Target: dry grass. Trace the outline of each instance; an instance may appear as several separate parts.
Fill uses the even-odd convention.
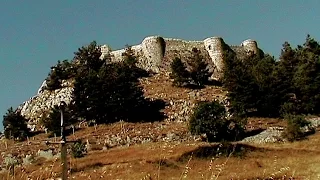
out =
[[[273,144],[256,147],[247,152],[243,157],[236,157],[232,156],[222,157],[213,157],[202,158],[193,153],[199,148],[209,145],[205,143],[185,143],[181,144],[175,143],[152,143],[128,147],[120,147],[105,151],[93,151],[83,158],[77,159],[69,159],[70,163],[69,165],[70,171],[69,175],[71,179],[141,179],[145,178],[158,179],[250,179],[290,179],[291,176],[295,179],[318,179],[320,176],[320,150],[313,149],[320,144],[314,145],[312,149],[307,149],[300,145],[306,143],[312,145],[313,142],[319,141],[319,136],[318,134],[308,140],[294,143],[290,145],[286,144]],[[38,162],[38,164],[16,169],[15,179],[26,179],[26,177],[45,179],[59,176],[60,165],[58,161]],[[7,179],[9,174],[1,174],[0,179]],[[187,156],[187,154],[194,154],[191,156]]]

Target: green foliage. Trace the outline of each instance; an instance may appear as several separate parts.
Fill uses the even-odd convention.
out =
[[[4,134],[7,139],[15,139],[22,140],[26,139],[29,132],[29,131],[26,124],[28,120],[22,116],[19,112],[13,110],[12,106],[11,108],[8,109],[7,113],[3,116],[3,120]]]
[[[60,70],[53,67],[46,80],[47,88],[49,90],[53,90],[61,88],[61,85],[62,79],[59,78],[59,76]]]
[[[190,76],[194,84],[201,87],[208,83],[209,79],[209,77],[213,74],[209,72],[208,65],[205,61],[205,60],[201,54],[200,50],[196,49],[198,48],[193,48],[192,51],[192,55],[189,60],[188,63],[191,68],[190,72]]]
[[[302,128],[310,125],[310,122],[306,121],[304,117],[299,115],[295,116],[291,115],[288,115],[286,118],[288,124],[286,129],[283,133],[282,136],[288,140],[288,141],[292,142],[298,140],[299,140],[305,137],[305,133],[302,130]]]
[[[199,135],[204,134],[207,136],[207,140],[211,142],[218,141],[224,141],[235,140],[241,138],[242,134],[244,131],[244,127],[242,123],[243,121],[239,119],[235,119],[231,120],[227,119],[226,115],[227,116],[225,108],[217,101],[211,102],[200,102],[194,110],[194,112],[190,119],[189,125],[189,129],[192,134]]]
[[[86,152],[86,147],[84,143],[79,140],[80,141],[75,142],[71,147],[72,156],[75,158],[79,158],[84,157],[84,156]]]
[[[131,48],[127,48],[127,51],[123,54],[124,58],[124,62],[112,63],[100,63],[100,55],[88,56],[91,54],[97,54],[96,44],[94,43],[85,48],[79,49],[80,52],[74,53],[77,55],[82,54],[80,63],[78,66],[83,70],[76,76],[74,85],[73,98],[76,115],[87,120],[94,120],[98,123],[112,123],[120,120],[131,121],[135,121],[144,113],[142,112],[148,110],[150,104],[144,97],[142,88],[139,84],[138,78],[147,74],[145,71],[136,66],[137,61]],[[87,59],[90,59],[90,62],[96,62],[89,65]]]
[[[75,76],[76,71],[74,65],[70,62],[67,60],[63,60],[65,61],[58,61],[58,62],[55,66],[51,67],[51,71],[48,76],[46,80],[48,90],[53,90],[61,88],[61,86],[62,80],[66,80]]]
[[[76,62],[77,66],[77,73],[78,75],[84,73],[84,74],[88,72],[90,70],[98,71],[102,65],[106,63],[106,61],[102,59],[100,59],[101,55],[102,55],[100,46],[97,45],[96,41],[92,41],[88,46],[82,46],[82,47],[78,49],[78,51],[74,53],[75,55],[74,59]]]
[[[20,164],[22,162],[19,162],[19,159],[15,156],[11,155],[13,154],[9,154],[5,156],[3,162],[4,167],[8,170],[10,170],[10,174],[13,175],[14,171],[14,166],[16,166]]]
[[[138,84],[137,80],[132,77],[131,69],[127,66],[121,63],[109,64],[102,67],[98,72],[91,70],[85,77],[77,77],[76,79],[74,91],[74,100],[77,110],[79,116],[89,120],[96,120],[97,123],[108,123],[117,121],[122,119],[127,120],[136,113],[136,111],[145,101],[142,89]]]
[[[44,114],[40,121],[40,123],[46,127],[50,133],[49,136],[53,136],[55,134],[58,136],[60,136],[61,132],[61,112],[59,107],[58,106],[54,106],[50,111],[48,114]],[[71,115],[72,112],[69,105],[63,110],[63,114],[64,124],[66,126],[73,124],[75,121]]]
[[[238,112],[244,111],[247,113],[256,109],[257,108],[256,104],[259,90],[259,86],[257,84],[255,80],[252,72],[252,68],[254,63],[251,63],[256,59],[249,58],[243,61],[239,60],[233,53],[227,53],[225,59],[224,72],[222,80],[224,88],[228,91],[228,97],[230,98],[232,107]]]
[[[130,67],[132,67],[136,66],[137,61],[138,63],[136,56],[135,58],[134,52],[131,47],[132,46],[126,45],[126,49],[124,53],[122,55],[124,59],[124,63]]]
[[[130,75],[133,79],[137,79],[142,77],[146,77],[149,76],[149,73],[146,71],[138,67],[137,66],[138,60],[134,53],[134,52],[131,47],[127,45],[126,48],[125,52],[122,55],[124,60],[123,63],[123,67],[125,68],[129,68],[131,72],[131,75]],[[128,72],[127,70],[126,72]]]
[[[185,64],[181,61],[181,59],[176,57],[171,64],[171,71],[170,78],[174,79],[173,80],[173,85],[176,86],[180,87],[183,86],[189,82],[189,77],[190,75],[186,68]]]
[[[242,110],[248,115],[269,116],[276,116],[290,114],[319,114],[320,112],[320,54],[320,44],[308,35],[306,41],[303,45],[293,49],[289,43],[285,42],[281,52],[280,61],[276,61],[273,57],[267,55],[259,56],[250,56],[240,61],[233,53],[227,54],[225,61],[225,67],[223,79],[223,84],[231,100],[231,104],[235,109]]]
[[[186,65],[182,62],[182,60],[181,59],[176,57],[171,64],[171,73],[170,78],[174,79],[173,84],[173,85],[179,87],[189,85],[194,85],[198,87],[202,87],[209,82],[209,79],[212,74],[213,73],[209,72],[208,65],[198,49],[197,48],[193,48],[191,57],[189,57],[188,61],[188,65],[190,69],[188,72]]]

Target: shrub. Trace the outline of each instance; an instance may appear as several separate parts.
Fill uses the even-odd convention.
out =
[[[3,116],[3,120],[4,134],[7,139],[11,139],[12,138],[14,139],[25,140],[29,132],[29,131],[26,124],[28,120],[21,115],[18,111],[14,111],[12,107],[10,108],[9,108],[7,113]]]
[[[188,63],[190,66],[190,76],[194,84],[201,87],[208,83],[209,79],[209,78],[212,74],[213,73],[209,72],[208,65],[205,61],[204,57],[201,54],[200,50],[196,49],[198,48],[193,48],[192,51],[192,55],[189,60]]]
[[[284,117],[288,115],[289,114],[293,115],[300,114],[299,111],[299,109],[300,105],[296,102],[292,102],[288,101],[290,102],[286,102],[282,105],[281,106],[280,113],[282,117]]]
[[[80,140],[76,142],[72,145],[71,149],[72,155],[75,158],[79,158],[84,157],[84,155],[86,152],[86,148],[84,142],[83,144]]]
[[[61,133],[61,114],[60,109],[58,106],[54,106],[47,115],[45,113],[40,121],[40,123],[43,125],[48,129],[50,133],[49,136],[53,136],[55,133],[58,137]],[[64,124],[66,126],[71,125],[74,121],[75,123],[75,119],[72,118],[71,113],[70,106],[65,107],[65,108],[63,112]]]
[[[307,133],[303,131],[302,128],[306,127],[310,129],[311,129],[310,124],[303,116],[299,115],[295,116],[296,115],[287,115],[286,120],[287,118],[287,127],[283,133],[282,136],[291,142],[304,138],[306,134]]]
[[[173,80],[173,85],[176,86],[180,87],[184,85],[189,82],[189,73],[186,69],[186,67],[184,63],[182,62],[180,58],[175,58],[171,64],[171,71],[170,78],[174,79]]]
[[[9,170],[10,174],[13,175],[14,173],[14,167],[20,164],[22,162],[19,162],[19,159],[11,154],[8,154],[8,155],[4,157],[3,164],[6,169]]]
[[[227,115],[224,105],[223,107],[217,100],[212,102],[200,102],[196,108],[195,106],[194,112],[190,119],[189,125],[189,129],[192,134],[197,135],[206,134],[207,140],[211,142],[216,141],[222,141],[227,140],[225,141],[234,140],[241,137],[239,135],[243,133],[244,128],[240,120],[235,118],[232,120],[227,119],[226,115]]]

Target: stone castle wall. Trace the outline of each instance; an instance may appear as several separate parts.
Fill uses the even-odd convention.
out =
[[[168,71],[169,65],[172,60],[176,57],[180,57],[184,62],[189,56],[190,58],[192,48],[197,48],[202,54],[209,64],[209,66],[215,77],[219,77],[222,72],[223,68],[223,57],[226,50],[229,49],[233,50],[240,58],[246,55],[250,52],[257,54],[259,53],[259,49],[256,41],[249,39],[244,41],[239,45],[235,46],[231,46],[227,45],[221,37],[209,37],[202,41],[188,41],[180,39],[168,38],[163,38],[159,36],[151,36],[146,38],[140,43],[142,44],[135,45],[131,47],[135,54],[138,58],[138,62],[139,66],[147,70],[151,70],[155,72],[164,71]],[[107,44],[102,47],[102,56],[110,55],[112,61],[122,61],[123,59],[122,54],[126,51],[123,49],[112,51]]]

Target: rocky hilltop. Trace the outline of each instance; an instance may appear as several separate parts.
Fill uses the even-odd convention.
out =
[[[227,45],[221,37],[213,37],[207,38],[202,41],[188,41],[180,39],[166,38],[158,36],[151,36],[145,38],[140,44],[131,46],[132,49],[138,59],[138,66],[146,70],[155,72],[156,73],[165,73],[169,72],[170,64],[174,57],[179,57],[185,62],[191,54],[192,48],[196,48],[201,51],[202,55],[206,60],[209,66],[210,71],[213,72],[212,78],[219,79],[223,68],[223,55],[228,50],[233,51],[240,58],[244,57],[252,53],[256,54],[263,53],[259,48],[256,41],[249,39],[244,41],[238,45]],[[62,83],[62,88],[52,91],[46,90],[46,81],[44,81],[37,92],[37,94],[19,106],[20,113],[31,121],[27,122],[31,126],[36,125],[42,116],[55,105],[58,105],[61,101],[70,102],[73,89],[73,84],[72,80],[67,80]],[[123,49],[112,51],[109,45],[101,45],[102,58],[108,56],[112,62],[122,61],[122,54],[126,51]]]

